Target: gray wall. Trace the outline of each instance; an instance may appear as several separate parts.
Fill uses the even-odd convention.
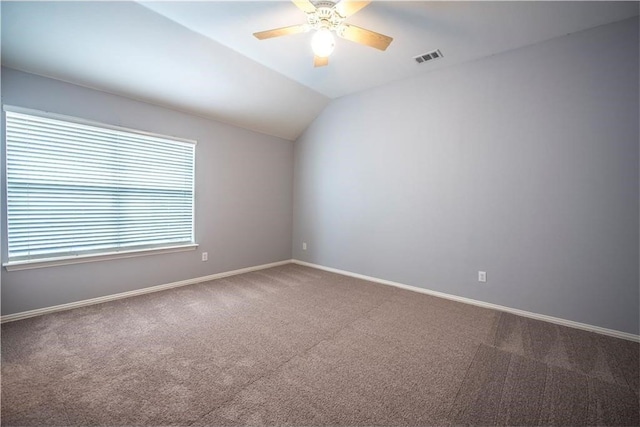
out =
[[[401,81],[334,101],[295,143],[293,258],[331,267],[488,302],[631,333],[638,334],[639,304],[639,129],[638,22],[636,18],[530,46],[474,62],[425,74],[419,78]],[[487,270],[488,283],[477,283],[477,270]],[[309,243],[305,252],[301,242]]]
[[[2,103],[74,116],[105,123],[197,140],[196,157],[196,240],[201,246],[195,251],[12,272],[2,271],[1,298],[3,315],[142,288],[291,258],[293,146],[293,142],[249,131],[140,102],[54,80],[2,68]],[[201,251],[209,252],[209,262],[200,262]],[[6,242],[2,252],[6,256]]]

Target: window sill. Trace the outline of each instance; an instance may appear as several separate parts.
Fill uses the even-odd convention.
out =
[[[16,261],[4,263],[3,265],[7,271],[15,271],[66,265],[117,259],[178,252],[191,251],[197,249],[198,244],[187,244],[185,245],[124,251],[95,254],[91,254],[32,260]]]

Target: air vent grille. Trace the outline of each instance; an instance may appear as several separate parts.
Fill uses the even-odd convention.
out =
[[[419,55],[413,58],[418,64],[420,64],[436,59],[443,57],[443,56],[439,49],[436,49],[436,50]]]

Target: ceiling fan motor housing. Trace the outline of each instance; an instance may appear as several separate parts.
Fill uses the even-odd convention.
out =
[[[313,29],[318,30],[324,28],[331,30],[337,31],[341,24],[346,18],[340,15],[335,8],[335,2],[329,1],[319,1],[315,2],[316,10],[310,13],[307,13],[307,19],[309,26]]]

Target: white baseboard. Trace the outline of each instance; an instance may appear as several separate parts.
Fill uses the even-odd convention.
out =
[[[150,293],[161,291],[168,289],[190,285],[250,272],[292,263],[386,285],[392,286],[412,291],[485,308],[506,312],[521,316],[593,332],[637,342],[640,342],[640,336],[628,333],[541,314],[521,310],[431,290],[338,269],[293,259],[292,259],[219,273],[151,287],[69,303],[6,315],[0,316],[0,323],[4,323],[52,313]]]
[[[51,313],[92,305],[125,298],[161,291],[168,289],[185,286],[217,279],[283,265],[290,264],[293,260],[285,260],[277,262],[250,267],[185,280],[181,281],[134,290],[85,300],[27,311],[6,315],[0,317],[0,323],[10,322]]]
[[[293,259],[293,263],[360,279],[391,286],[459,302],[510,313],[521,316],[565,326],[588,331],[637,342],[640,342],[640,336],[633,334],[568,320],[551,316],[521,310],[467,298],[444,293],[373,277],[351,272]]]

